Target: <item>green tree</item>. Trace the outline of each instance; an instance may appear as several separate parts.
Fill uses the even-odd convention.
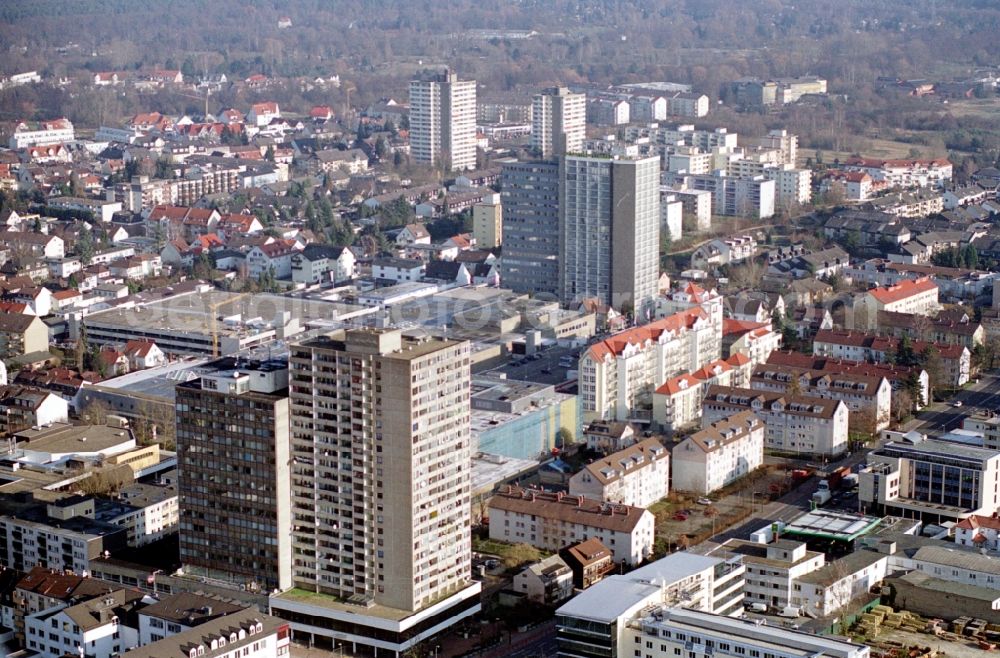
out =
[[[83,265],[89,265],[95,250],[94,238],[91,229],[85,224],[77,240],[75,250]]]

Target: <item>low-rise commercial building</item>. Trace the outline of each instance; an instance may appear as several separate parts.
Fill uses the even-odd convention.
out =
[[[859,472],[859,500],[863,506],[889,514],[911,517],[918,515],[926,521],[959,520],[972,516],[991,516],[1000,506],[1000,451],[955,443],[927,439],[925,435],[910,431],[868,454],[868,466]]]

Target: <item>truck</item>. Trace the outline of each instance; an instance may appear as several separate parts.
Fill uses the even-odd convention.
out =
[[[842,477],[840,484],[840,488],[845,491],[851,491],[859,486],[859,475],[856,473],[851,473]]]
[[[821,481],[817,489],[813,494],[811,499],[813,504],[818,507],[827,503],[831,499],[832,494],[826,481]]]
[[[841,484],[843,479],[851,474],[850,466],[842,466],[832,471],[827,475],[826,480],[831,490],[837,490],[841,488]]]

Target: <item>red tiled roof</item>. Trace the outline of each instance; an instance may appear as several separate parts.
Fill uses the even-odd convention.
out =
[[[927,277],[922,277],[914,280],[904,280],[892,286],[875,288],[868,291],[869,296],[870,295],[883,305],[893,303],[910,297],[937,289],[938,287],[936,283]]]
[[[603,360],[606,356],[620,354],[629,344],[638,344],[656,340],[665,332],[676,332],[693,327],[697,321],[707,319],[707,313],[699,307],[694,307],[648,324],[626,330],[590,346],[588,352],[594,360]]]
[[[147,356],[153,347],[155,347],[155,342],[143,340],[130,340],[126,345],[124,351],[126,355],[143,358]]]
[[[699,388],[701,382],[695,377],[689,374],[684,374],[668,380],[654,391],[658,394],[673,395],[683,391]]]
[[[982,528],[986,528],[996,530],[1000,530],[1000,518],[993,516],[973,515],[958,522],[956,527],[960,529],[967,530]]]
[[[723,318],[722,334],[725,336],[736,334],[743,334],[762,329],[769,331],[769,323],[765,322],[744,321],[727,318]]]

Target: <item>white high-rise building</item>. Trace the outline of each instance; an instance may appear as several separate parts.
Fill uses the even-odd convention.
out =
[[[564,87],[549,88],[534,96],[532,107],[532,128],[531,147],[541,158],[550,158],[580,151],[586,135],[586,94],[573,93]]]
[[[326,644],[346,640],[381,649],[403,651],[479,609],[479,584],[471,581],[470,484],[470,371],[468,342],[404,338],[399,330],[352,329],[305,341],[291,347],[290,376],[292,467],[292,589],[271,597],[272,613],[299,622],[297,629],[326,639]]]
[[[561,162],[560,193],[560,291],[564,302],[572,304],[588,298],[595,298],[618,309],[633,308],[637,317],[651,317],[653,304],[658,292],[660,212],[660,157],[629,158],[601,155],[567,155]]]
[[[477,109],[475,80],[460,81],[456,74],[447,71],[427,79],[410,81],[410,130],[411,152],[416,162],[434,165],[446,165],[449,170],[459,170],[474,169],[476,165],[476,121]]]

